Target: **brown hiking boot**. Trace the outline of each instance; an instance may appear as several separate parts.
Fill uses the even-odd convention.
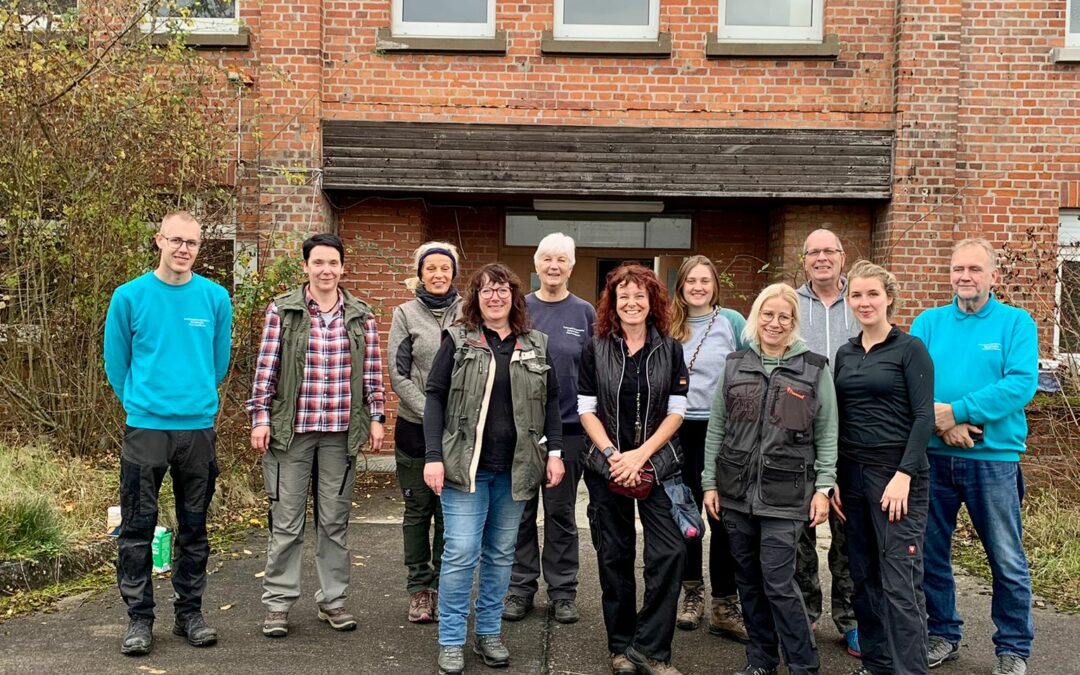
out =
[[[349,631],[354,630],[357,626],[355,619],[344,607],[325,609],[320,607],[318,611],[318,619],[329,624],[334,630],[341,631]]]
[[[265,636],[275,638],[282,638],[287,636],[289,631],[288,616],[288,612],[276,611],[269,611],[263,623],[262,631]]]
[[[698,628],[704,614],[705,590],[703,582],[685,582],[683,586],[683,597],[681,606],[677,616],[676,624],[678,628],[685,630],[694,630]]]
[[[709,634],[728,637],[743,643],[749,642],[737,595],[732,595],[721,598],[712,598],[709,626]]]
[[[637,671],[637,667],[623,654],[610,654],[611,668],[613,675],[636,675]]]
[[[625,654],[628,660],[636,666],[639,675],[682,675],[682,673],[668,662],[655,660],[640,653],[632,647],[628,647]]]
[[[408,621],[412,623],[423,624],[434,622],[434,611],[432,605],[432,597],[433,591],[427,589],[423,589],[412,594],[410,601],[408,616]]]

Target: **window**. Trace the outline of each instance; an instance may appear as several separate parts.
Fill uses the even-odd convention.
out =
[[[203,33],[235,33],[239,28],[238,4],[236,0],[164,0],[158,7],[153,22],[153,28],[156,32],[175,30]]]
[[[823,36],[824,0],[719,0],[719,17],[718,36],[719,40],[762,42],[822,42]]]
[[[646,214],[554,213],[519,213],[506,214],[506,245],[535,247],[544,236],[556,232],[561,232],[573,238],[577,247],[649,249],[689,249],[691,245],[691,218],[687,216],[654,216]]]
[[[554,35],[555,39],[656,40],[659,33],[659,0],[555,0],[555,14]]]
[[[414,37],[451,37],[490,38],[495,36],[495,0],[392,0],[392,32],[393,36]]]
[[[1080,47],[1080,0],[1069,0],[1066,18],[1066,39],[1065,43],[1067,47]]]
[[[24,29],[44,30],[53,27],[64,18],[73,18],[78,11],[77,0],[19,0],[18,7]]]
[[[1062,212],[1060,219],[1059,240],[1059,274],[1056,292],[1057,308],[1057,320],[1055,324],[1055,351],[1060,355],[1072,355],[1080,358],[1080,211]]]

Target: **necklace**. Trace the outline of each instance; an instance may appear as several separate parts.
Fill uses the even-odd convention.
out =
[[[718,309],[715,308],[704,333],[693,352],[691,360],[688,366],[688,372],[692,372],[700,351],[704,343],[709,335],[719,313]]]
[[[635,448],[640,446],[643,441],[643,426],[641,416],[640,364],[639,358],[644,349],[644,347],[634,355],[628,357],[634,367],[635,395],[634,444]]]

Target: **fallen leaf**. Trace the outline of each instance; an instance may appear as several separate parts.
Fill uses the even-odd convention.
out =
[[[248,522],[249,522],[249,524],[257,526],[261,525],[261,523],[259,519],[255,518],[250,518]]]
[[[244,556],[245,555],[252,555],[252,551],[245,549],[243,551]]]
[[[230,610],[233,606],[233,604],[227,604],[220,606],[219,610],[224,611]]]
[[[254,575],[256,578],[260,578],[264,577],[265,573],[265,571],[262,571],[258,572]]]

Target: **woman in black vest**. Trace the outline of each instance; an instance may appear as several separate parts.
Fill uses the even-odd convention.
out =
[[[479,566],[473,650],[488,667],[507,667],[510,655],[501,638],[502,605],[509,585],[517,534],[526,501],[537,494],[542,482],[554,487],[563,477],[561,422],[558,400],[558,382],[547,355],[547,336],[529,328],[520,281],[506,266],[496,263],[484,266],[472,277],[464,294],[461,320],[445,332],[427,380],[423,425],[426,447],[424,481],[441,499],[444,523],[444,546],[439,586],[439,648],[437,662],[439,675],[461,674],[465,666],[464,651],[474,574]]]
[[[738,675],[776,675],[782,645],[789,672],[795,675],[818,674],[819,659],[810,624],[794,574],[797,541],[808,519],[813,527],[827,520],[835,476],[837,416],[833,381],[824,356],[812,353],[798,336],[800,306],[794,289],[784,284],[774,284],[763,290],[754,303],[743,334],[750,348],[729,354],[717,386],[706,438],[703,478],[704,504],[710,515],[723,520],[736,566],[736,580],[750,642],[746,648],[748,664]]]
[[[680,474],[682,457],[675,435],[685,414],[688,377],[680,344],[668,335],[668,302],[665,290],[651,271],[638,264],[624,264],[609,274],[597,308],[595,335],[583,350],[579,386],[579,415],[590,444],[587,451],[585,480],[590,494],[588,514],[598,561],[604,616],[613,673],[677,674],[670,661],[685,546],[671,512],[672,503],[659,483],[636,499],[645,537],[645,592],[642,607],[638,612],[634,572],[636,556],[635,498],[611,491],[639,491],[651,476],[642,477],[642,469],[651,469],[655,483]]]
[[[840,420],[838,493],[833,498],[839,516],[846,520],[851,574],[854,584],[853,604],[859,624],[863,665],[859,675],[921,675],[927,673],[927,615],[923,590],[923,542],[929,510],[929,466],[926,449],[934,427],[934,368],[925,344],[891,324],[899,288],[894,275],[866,260],[855,263],[848,275],[847,301],[863,332],[840,347],[836,355],[835,378]]]

